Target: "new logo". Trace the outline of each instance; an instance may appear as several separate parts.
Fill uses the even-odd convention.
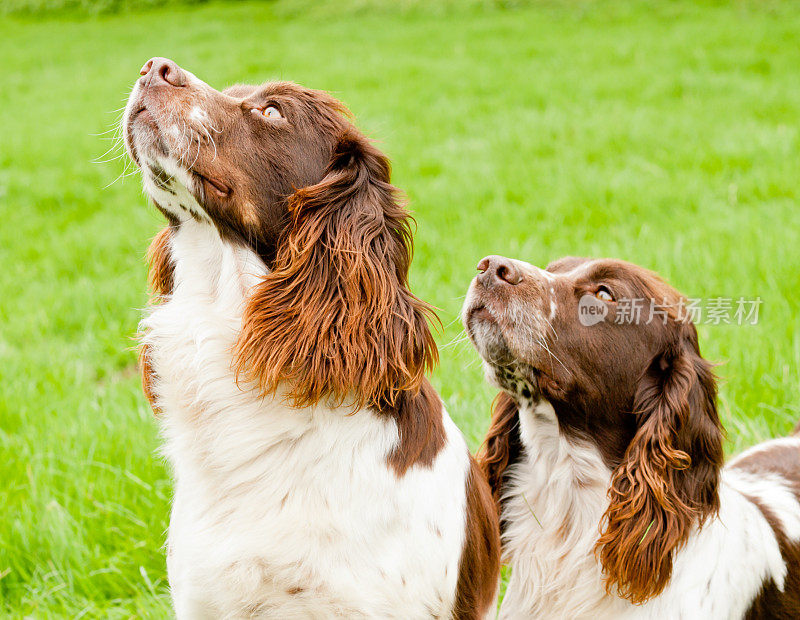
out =
[[[592,326],[603,321],[608,313],[608,305],[593,295],[587,294],[580,298],[578,308],[579,320],[583,326]]]

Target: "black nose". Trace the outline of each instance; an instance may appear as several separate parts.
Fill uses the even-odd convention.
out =
[[[160,57],[155,57],[147,61],[140,71],[140,75],[145,76],[139,79],[143,86],[168,85],[176,87],[186,86],[188,82],[188,76],[176,63],[169,59]]]
[[[512,260],[501,256],[491,255],[483,258],[478,264],[477,269],[481,272],[478,277],[480,281],[488,285],[497,284],[506,284],[515,285],[520,283],[523,278],[522,273]]]

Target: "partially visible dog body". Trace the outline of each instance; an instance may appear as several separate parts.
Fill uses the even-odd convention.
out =
[[[170,223],[154,241],[150,251],[153,302],[141,325],[144,388],[163,426],[166,454],[174,468],[175,494],[168,539],[168,573],[178,618],[479,618],[493,615],[499,576],[499,536],[495,506],[486,482],[424,373],[436,362],[436,351],[426,319],[428,308],[407,290],[411,246],[409,218],[389,180],[389,161],[350,124],[343,105],[324,93],[281,82],[216,91],[167,59],[156,58],[144,65],[123,119],[127,149],[142,171],[146,191]]]
[[[800,437],[794,436],[762,443],[723,467],[722,434],[716,406],[716,387],[710,364],[700,356],[696,330],[681,311],[682,297],[652,272],[622,261],[565,258],[543,269],[515,260],[494,256],[482,260],[463,307],[463,322],[483,361],[488,380],[500,388],[481,460],[500,508],[504,558],[513,569],[500,612],[501,618],[800,618]],[[640,317],[625,315],[634,300],[640,308]],[[581,307],[595,307],[594,315],[580,315]]]

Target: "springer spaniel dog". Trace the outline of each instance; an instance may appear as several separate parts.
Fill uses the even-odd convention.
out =
[[[717,413],[715,380],[709,363],[700,356],[696,329],[683,315],[683,298],[654,273],[623,261],[564,258],[543,269],[519,261],[492,255],[480,261],[461,315],[469,335],[483,360],[488,380],[500,388],[481,461],[501,510],[503,556],[513,569],[499,615],[503,618],[640,618],[665,619],[800,618],[800,437],[794,436],[761,443],[723,466],[722,431]],[[642,300],[640,320],[631,320],[623,313],[624,300]]]
[[[493,615],[499,580],[499,528],[490,489],[425,374],[438,358],[426,317],[430,308],[410,293],[407,280],[411,253],[410,217],[390,181],[390,163],[349,121],[346,107],[327,94],[285,82],[234,86],[219,92],[169,60],[155,57],[143,66],[122,118],[126,147],[142,173],[144,189],[169,223],[150,247],[152,303],[141,323],[143,386],[163,427],[164,451],[174,469],[175,489],[168,536],[167,565],[177,618],[481,618]]]

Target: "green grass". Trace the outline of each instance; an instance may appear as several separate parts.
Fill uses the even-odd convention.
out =
[[[83,16],[90,15],[120,13],[172,6],[184,4],[188,5],[204,3],[208,0],[1,0],[0,5],[0,14],[13,14],[30,16],[61,15]]]
[[[729,432],[729,451],[788,430],[800,415],[800,340],[798,336],[800,236],[798,128],[800,124],[800,10],[783,3],[565,2],[468,4],[407,2],[396,9],[386,0],[375,8],[353,0],[343,12],[307,3],[208,5],[196,10],[177,8],[89,20],[0,21],[0,292],[0,517],[0,615],[14,617],[165,617],[169,612],[162,547],[170,493],[167,470],[157,454],[157,427],[139,390],[132,339],[146,297],[143,252],[161,222],[132,177],[110,184],[122,171],[122,163],[91,164],[111,144],[96,135],[109,129],[142,63],[152,55],[168,55],[214,85],[281,78],[332,91],[351,106],[361,127],[393,158],[395,183],[407,192],[418,221],[413,281],[416,293],[438,306],[446,328],[440,337],[442,363],[434,381],[475,449],[486,428],[492,391],[483,383],[475,353],[460,339],[457,312],[479,257],[498,252],[540,264],[565,254],[622,257],[655,269],[691,297],[759,296],[764,300],[758,326],[701,327],[705,356],[722,363],[721,411]]]

